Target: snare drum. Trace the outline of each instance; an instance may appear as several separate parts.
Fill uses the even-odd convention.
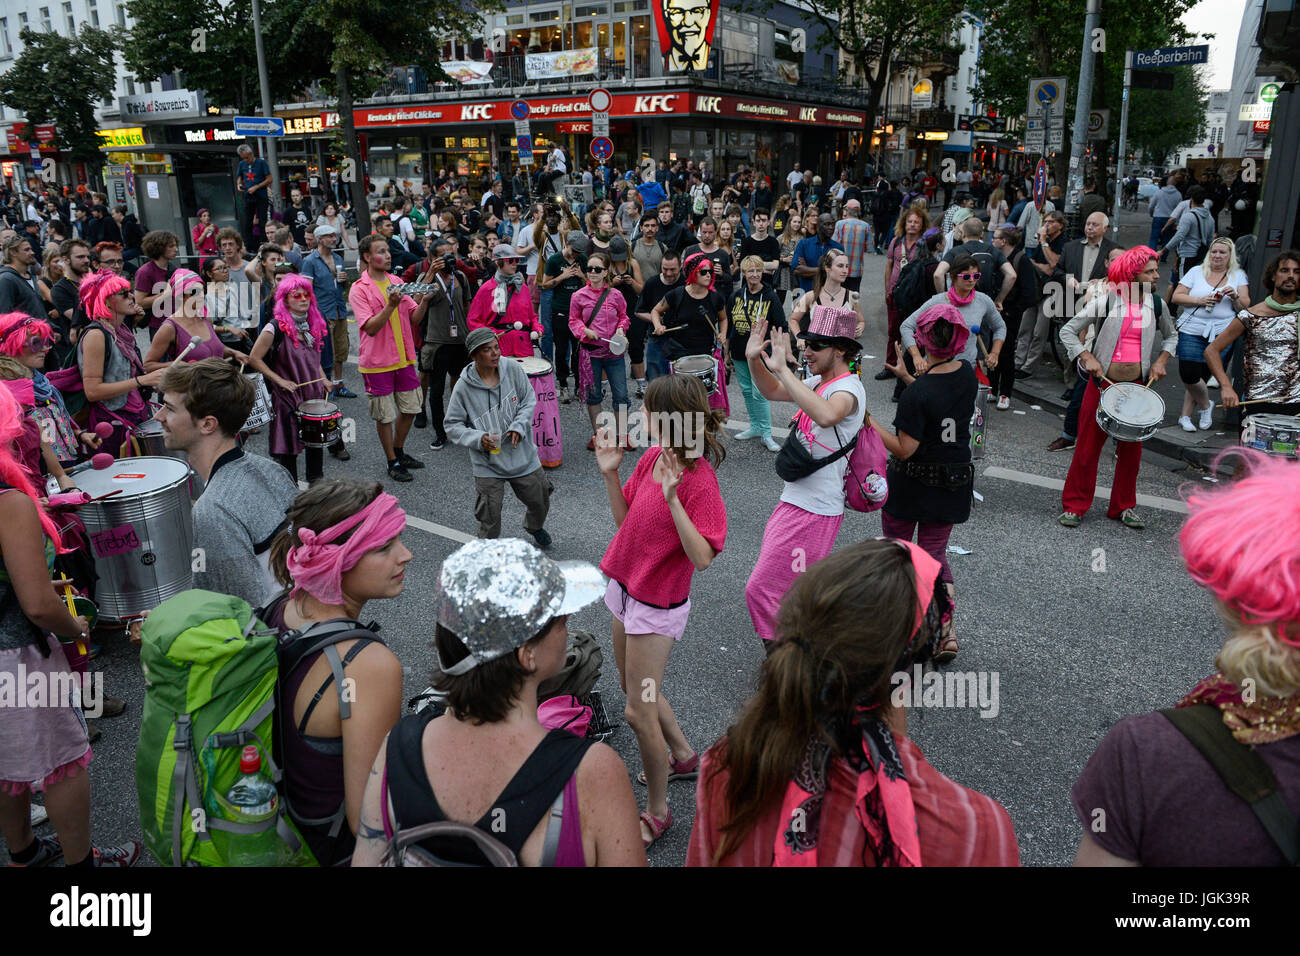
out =
[[[1296,458],[1300,447],[1300,417],[1283,415],[1274,413],[1261,413],[1248,416],[1244,419],[1240,440],[1242,446],[1252,448],[1269,455]]]
[[[717,369],[717,360],[711,355],[690,355],[675,360],[671,363],[672,373],[690,375],[700,378],[708,393],[713,394],[718,390]]]
[[[248,417],[240,430],[247,431],[265,426],[273,420],[274,416],[270,395],[263,376],[259,374],[254,374],[246,377],[255,388],[255,400]]]
[[[556,383],[551,362],[541,356],[522,356],[517,359],[528,376],[536,397],[536,405],[532,423],[533,437],[542,467],[557,468],[562,464],[562,439]]]
[[[176,457],[176,454],[168,451],[165,445],[165,437],[162,425],[158,420],[151,418],[134,427],[132,431],[136,456]]]
[[[1137,383],[1121,382],[1110,385],[1102,392],[1096,413],[1096,422],[1106,434],[1120,441],[1143,442],[1154,435],[1162,423],[1165,415],[1165,403],[1158,393]]]
[[[338,405],[323,399],[313,399],[301,403],[296,410],[298,439],[305,446],[311,448],[327,448],[339,439],[342,415]]]

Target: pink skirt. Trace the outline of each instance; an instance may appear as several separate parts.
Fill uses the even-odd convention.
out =
[[[763,640],[774,640],[777,613],[784,596],[798,575],[832,552],[843,517],[817,515],[786,502],[780,502],[767,523],[758,560],[746,585],[746,602],[754,628]]]
[[[660,634],[673,637],[675,641],[681,640],[684,634],[690,607],[689,599],[681,606],[670,609],[658,608],[638,601],[625,591],[617,580],[611,579],[605,595],[605,604],[614,616],[623,624],[625,633],[631,636],[654,634]]]
[[[46,636],[51,654],[45,658],[34,644],[14,650],[0,650],[0,793],[18,796],[30,791],[41,791],[86,767],[92,758],[84,718],[67,693],[72,681],[81,682],[69,666],[62,646],[55,638]]]

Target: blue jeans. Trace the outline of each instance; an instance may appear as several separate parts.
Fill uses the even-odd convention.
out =
[[[586,396],[586,403],[591,406],[600,406],[603,400],[602,370],[609,381],[614,406],[629,407],[629,399],[626,376],[626,363],[622,356],[607,359],[591,358],[591,364],[593,376],[591,386]]]
[[[543,327],[543,331],[539,344],[541,352],[548,360],[553,361],[553,340],[551,320],[551,305],[553,290],[542,290],[539,299],[539,320]]]
[[[645,353],[646,375],[647,382],[661,376],[671,374],[670,362],[663,355],[653,335],[647,335]]]
[[[1158,248],[1159,239],[1164,227],[1169,220],[1169,217],[1153,217],[1148,246],[1154,250]]]
[[[1068,408],[1063,426],[1061,437],[1071,441],[1077,441],[1079,417],[1084,396],[1089,380],[1088,376],[1079,371],[1076,363],[1076,372],[1077,378]]]

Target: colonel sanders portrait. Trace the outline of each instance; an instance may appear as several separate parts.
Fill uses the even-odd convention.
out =
[[[670,72],[690,70],[703,71],[707,66],[716,10],[716,0],[659,0],[663,25],[666,29],[668,43],[663,48],[665,59],[665,69]],[[661,41],[665,31],[661,27]]]

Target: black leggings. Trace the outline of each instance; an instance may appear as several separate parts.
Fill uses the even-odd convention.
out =
[[[646,338],[651,326],[646,321],[633,316],[630,321],[630,326],[628,334],[628,352],[630,363],[635,366],[645,362],[645,348]]]
[[[323,465],[324,449],[308,447],[304,449],[306,460],[306,480],[310,482],[323,477]],[[287,469],[295,482],[299,481],[298,460],[298,455],[282,454],[276,454],[271,457]]]
[[[1188,385],[1200,382],[1208,382],[1210,375],[1208,363],[1185,360],[1180,358],[1178,362],[1180,379],[1183,383]]]
[[[555,370],[557,388],[567,387],[567,383],[571,373],[576,387],[579,371],[579,344],[569,328],[569,315],[551,310],[552,337],[554,342]]]
[[[425,370],[429,376],[429,400],[432,423],[439,439],[445,443],[447,438],[444,425],[445,416],[443,400],[446,377],[451,376],[453,389],[459,375],[469,362],[465,345],[448,343],[437,346],[431,367]]]
[[[1016,308],[1004,308],[1002,315],[1006,328],[1006,336],[1003,349],[999,356],[999,362],[991,377],[992,393],[996,396],[1012,396],[1015,380],[1015,349],[1024,309]]]

